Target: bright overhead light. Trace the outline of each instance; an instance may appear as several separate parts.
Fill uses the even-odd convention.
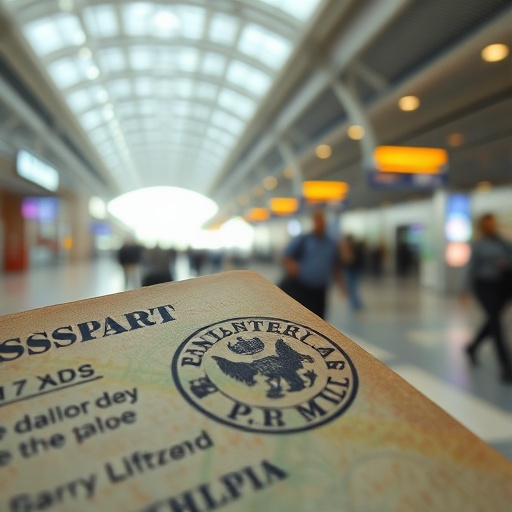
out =
[[[399,108],[403,111],[413,111],[419,108],[420,104],[420,101],[418,97],[414,96],[410,95],[412,96],[403,96],[403,97],[399,99],[398,104]]]
[[[492,190],[493,184],[489,181],[482,181],[478,182],[474,190],[478,193],[488,193]]]
[[[330,157],[332,153],[332,150],[330,146],[326,144],[320,144],[322,145],[318,145],[315,151],[316,156],[321,159],[326,159]]]
[[[73,37],[73,41],[75,45],[79,46],[85,43],[86,41],[86,37],[84,33],[80,31],[81,32],[77,32]]]
[[[487,46],[482,50],[481,55],[482,59],[488,62],[495,62],[500,61],[504,59],[508,56],[509,52],[509,48],[504,44],[492,44]]]
[[[465,140],[464,136],[460,133],[456,132],[449,134],[446,139],[446,143],[451,147],[459,147],[463,145],[465,141]]]
[[[160,29],[167,30],[178,28],[180,26],[180,22],[178,18],[174,14],[169,11],[160,11],[153,16],[153,21],[154,25]]]
[[[80,47],[79,53],[80,57],[86,60],[91,58],[92,54],[90,49],[87,47],[82,47],[81,49]]]
[[[150,187],[132,191],[122,195],[109,202],[108,208],[109,212],[135,231],[137,238],[148,243],[161,242],[179,245],[188,244],[200,229],[203,224],[217,213],[218,208],[215,202],[203,195],[193,191],[176,187]]]
[[[363,127],[359,125],[353,125],[349,127],[347,131],[348,137],[352,139],[353,140],[360,140],[364,137],[365,131]]]
[[[273,176],[267,176],[263,181],[263,186],[266,190],[270,190],[274,189],[277,185],[277,179]]]
[[[91,80],[97,79],[100,73],[100,72],[98,68],[94,66],[90,66],[86,71],[87,78],[88,78]]]
[[[286,167],[283,171],[283,174],[285,178],[289,180],[293,179],[294,174],[294,170],[290,167]]]

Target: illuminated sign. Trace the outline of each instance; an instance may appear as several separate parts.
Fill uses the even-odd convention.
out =
[[[447,203],[445,223],[445,228],[444,228],[446,240],[449,242],[467,242],[471,239],[472,231],[472,224],[470,212],[470,200],[468,196],[461,194],[450,194],[447,199]]]
[[[467,195],[461,194],[450,194],[447,198],[444,231],[445,237],[447,242],[445,250],[445,260],[448,265],[452,267],[460,267],[465,265],[469,259],[471,252],[469,242],[472,235],[471,206],[470,199]]]
[[[320,202],[339,201],[343,200],[348,192],[349,188],[348,184],[344,182],[332,181],[305,181],[303,184],[303,197],[310,202]]]
[[[252,208],[244,217],[244,219],[248,222],[260,222],[268,220],[270,217],[270,213],[268,209],[264,208]]]
[[[27,151],[22,150],[18,152],[16,162],[16,170],[18,175],[50,191],[56,192],[59,186],[59,175],[57,170],[36,157]]]
[[[58,199],[51,197],[37,198],[39,197],[28,197],[22,199],[21,213],[23,218],[28,219],[37,220],[43,222],[52,222],[58,217],[59,205]]]
[[[448,154],[446,150],[439,148],[413,147],[389,146],[378,146],[374,152],[375,168],[380,172],[415,174],[439,174],[446,171],[448,162]]]
[[[271,198],[269,202],[270,209],[274,215],[288,215],[297,212],[299,205],[299,200],[295,198]]]

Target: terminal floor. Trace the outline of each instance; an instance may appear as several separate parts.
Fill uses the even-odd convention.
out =
[[[512,385],[500,383],[499,370],[491,342],[484,344],[479,354],[480,365],[472,367],[463,353],[463,347],[482,320],[482,315],[475,303],[471,302],[463,308],[454,297],[444,295],[420,287],[414,279],[398,280],[389,276],[377,280],[367,279],[363,281],[361,291],[365,307],[360,313],[351,312],[346,300],[335,288],[331,291],[327,321],[393,370],[448,412],[481,438],[512,460]],[[110,260],[99,260],[93,263],[39,268],[23,274],[3,275],[0,280],[0,314],[7,314],[49,305],[123,291],[123,279],[121,270],[115,262]],[[275,283],[282,272],[278,267],[269,265],[249,265],[249,270],[254,270]],[[505,331],[512,353],[512,307],[505,314]],[[180,260],[174,273],[178,279],[191,277],[186,261]]]

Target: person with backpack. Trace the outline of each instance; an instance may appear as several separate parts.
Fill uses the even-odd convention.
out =
[[[286,273],[286,277],[280,286],[289,295],[321,318],[325,318],[328,289],[334,278],[344,292],[344,285],[342,275],[340,271],[340,261],[337,243],[329,237],[326,231],[326,221],[324,211],[319,208],[312,213],[313,227],[312,232],[293,238],[284,251],[282,260]]]
[[[512,293],[512,245],[499,235],[496,217],[488,212],[479,219],[479,225],[481,237],[472,244],[470,259],[466,268],[464,284],[464,290],[461,296],[463,303],[467,301],[468,292],[472,291],[485,314],[485,320],[473,339],[464,349],[472,364],[478,364],[477,353],[480,346],[485,339],[489,338],[493,341],[497,357],[502,370],[501,380],[509,384],[512,383],[512,361],[502,328],[502,315]]]

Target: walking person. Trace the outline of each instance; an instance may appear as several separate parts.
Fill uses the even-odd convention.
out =
[[[488,338],[492,339],[498,360],[502,370],[501,377],[502,381],[512,384],[512,360],[503,333],[501,318],[506,304],[510,296],[512,283],[510,277],[512,273],[512,245],[499,236],[496,219],[493,214],[487,213],[480,218],[478,225],[482,236],[472,244],[471,256],[466,270],[465,291],[462,296],[465,302],[468,290],[472,290],[486,316],[483,324],[471,342],[464,348],[473,365],[478,363],[477,352],[481,344]]]
[[[328,288],[334,279],[344,292],[344,286],[340,268],[339,252],[336,242],[327,235],[325,213],[319,209],[312,213],[313,228],[311,232],[292,239],[284,251],[282,260],[287,276],[281,288],[304,306],[322,318],[325,318],[327,295]]]
[[[351,234],[347,234],[342,240],[340,244],[340,252],[341,260],[350,308],[354,311],[358,311],[363,309],[363,304],[360,296],[359,285],[364,263],[364,255],[361,243],[358,243]]]
[[[141,283],[140,278],[140,267],[143,251],[143,247],[135,241],[133,237],[127,237],[117,253],[117,259],[123,270],[125,286],[125,290],[139,287]]]

